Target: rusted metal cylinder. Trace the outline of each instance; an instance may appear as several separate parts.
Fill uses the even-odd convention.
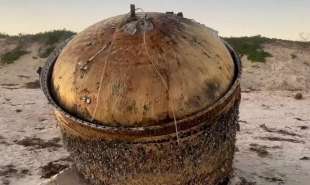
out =
[[[173,14],[149,13],[136,13],[134,20],[131,14],[119,16],[98,23],[82,32],[54,52],[41,72],[41,86],[46,96],[55,109],[55,114],[62,132],[64,142],[81,174],[90,184],[99,185],[190,185],[215,185],[223,182],[231,175],[235,144],[235,138],[238,127],[238,114],[240,98],[240,80],[241,68],[240,59],[230,46],[220,39],[214,31],[194,21]]]

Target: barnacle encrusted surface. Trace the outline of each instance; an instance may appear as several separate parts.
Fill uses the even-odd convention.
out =
[[[216,120],[211,123],[207,121],[202,126],[180,134],[180,143],[176,144],[176,140],[151,142],[145,143],[133,143],[121,141],[86,140],[62,130],[65,145],[71,154],[80,173],[93,185],[157,185],[215,185],[220,183],[226,179],[232,173],[232,163],[234,152],[236,131],[238,130],[238,119],[239,99],[228,111],[219,116]]]

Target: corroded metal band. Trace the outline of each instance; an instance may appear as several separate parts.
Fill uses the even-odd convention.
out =
[[[49,57],[46,64],[41,71],[40,78],[41,87],[48,100],[56,109],[55,113],[58,120],[62,127],[73,134],[86,138],[101,139],[99,138],[114,139],[121,139],[134,141],[141,140],[148,140],[147,138],[154,140],[157,137],[170,139],[175,137],[175,125],[173,121],[160,125],[140,127],[116,126],[111,126],[89,122],[69,113],[58,104],[51,93],[50,83],[53,67],[57,59],[63,48],[68,42],[67,40],[63,45],[59,46]],[[180,132],[188,130],[195,127],[199,127],[207,120],[215,120],[222,113],[228,110],[233,106],[234,102],[240,100],[240,87],[241,65],[240,59],[233,49],[226,43],[225,44],[233,57],[235,64],[235,76],[231,87],[224,96],[211,106],[195,114],[189,116],[183,119],[177,120],[178,131]]]

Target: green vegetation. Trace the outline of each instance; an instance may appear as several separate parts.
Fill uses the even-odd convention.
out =
[[[9,35],[2,33],[0,33],[0,38],[6,38],[11,41],[18,41],[20,45],[26,44],[30,42],[38,42],[47,45],[53,45],[65,40],[76,34],[75,32],[64,30],[55,30],[51,31],[34,34],[23,34],[13,35]]]
[[[273,56],[269,53],[263,50],[263,44],[267,43],[273,40],[274,39],[270,39],[257,35],[259,36],[247,37],[225,38],[224,39],[242,56],[246,55],[248,59],[254,62],[265,62],[267,57],[271,57]]]
[[[1,33],[0,31],[0,38],[5,38],[9,37],[9,35],[4,33]]]
[[[68,38],[69,38],[74,35],[75,35],[75,33],[70,31],[64,30],[53,30],[55,31],[50,31],[36,34],[34,35],[30,35],[34,41],[37,41],[43,43],[47,45],[52,45],[65,40]]]
[[[39,57],[44,58],[48,57],[50,54],[60,42],[62,42],[74,35],[75,35],[75,33],[70,31],[64,30],[53,30],[55,31],[41,32],[43,33],[33,34],[25,34],[13,35],[13,36],[2,33],[0,33],[0,38],[5,38],[8,43],[13,43],[17,44],[17,47],[13,50],[6,53],[1,56],[1,63],[8,64],[12,63],[17,60],[22,56],[30,52],[21,49],[26,47],[30,43],[37,42],[42,44],[41,49],[40,47],[41,53],[40,51]]]
[[[18,47],[13,50],[6,53],[1,56],[1,62],[5,64],[10,64],[17,60],[22,56],[29,53],[28,51],[24,50],[20,47]]]
[[[40,48],[39,55],[40,58],[46,58],[54,51],[55,47],[54,46],[50,46],[50,47],[43,49],[44,48]]]
[[[33,34],[31,39],[37,42],[43,43],[44,44],[39,50],[39,57],[42,58],[47,58],[52,52],[56,47],[57,44],[64,41],[74,35],[75,35],[75,33],[70,31],[62,30],[55,30],[53,31],[46,32],[42,33],[39,33],[34,35]]]
[[[28,53],[28,52],[21,49],[26,47],[30,43],[36,42],[40,43],[39,57],[44,58],[48,57],[58,44],[62,42],[76,34],[74,32],[66,30],[55,30],[51,31],[34,34],[21,34],[12,36],[4,33],[0,33],[0,38],[5,38],[8,42],[13,43],[17,43],[18,47],[12,51],[5,54],[1,57],[1,62],[7,63],[11,63],[18,59],[21,56]],[[257,35],[259,36],[245,37],[239,37],[223,38],[242,56],[247,56],[247,58],[253,62],[265,62],[267,57],[272,57],[272,55],[264,50],[263,45],[267,43],[271,43],[280,41],[280,43],[284,43],[293,44],[297,46],[306,48],[310,47],[310,42],[288,41],[277,39],[272,39],[264,37]],[[296,55],[292,54],[291,57],[293,59],[297,57]]]

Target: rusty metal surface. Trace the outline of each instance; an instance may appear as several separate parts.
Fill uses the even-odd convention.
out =
[[[220,50],[227,52],[228,60],[222,60],[227,62],[231,61],[233,66],[231,71],[232,75],[219,81],[223,86],[215,91],[222,91],[211,98],[213,103],[208,102],[209,96],[202,100],[206,103],[197,105],[196,109],[188,108],[189,112],[177,114],[175,122],[172,118],[161,120],[159,117],[160,124],[154,124],[148,120],[142,124],[132,124],[136,117],[128,116],[128,120],[117,124],[106,117],[91,120],[82,113],[68,109],[59,98],[58,90],[55,86],[55,69],[61,70],[57,63],[62,56],[64,61],[68,61],[68,67],[73,67],[73,78],[62,85],[77,92],[76,86],[69,86],[76,83],[76,77],[80,78],[81,73],[76,72],[84,69],[83,78],[89,74],[89,65],[82,65],[76,70],[77,63],[70,64],[69,57],[76,57],[78,51],[82,52],[83,47],[79,45],[75,48],[73,43],[82,38],[75,38],[57,49],[49,58],[41,73],[41,86],[50,103],[55,107],[55,114],[61,129],[65,145],[71,154],[77,169],[90,184],[95,185],[105,184],[110,185],[160,185],[164,184],[175,185],[216,185],[226,180],[232,172],[232,164],[235,147],[235,136],[239,127],[238,122],[239,104],[241,95],[240,90],[241,65],[239,57],[227,43],[217,38],[216,43],[224,46]],[[154,80],[155,84],[140,83],[144,86],[155,85],[155,87],[167,91],[157,73],[152,69],[152,75],[145,78]],[[112,44],[105,45],[106,39],[100,40],[101,44],[101,50],[93,49],[86,58],[93,60]],[[132,26],[130,20],[130,24],[124,23],[121,26],[129,36],[144,33],[139,29],[135,30],[136,26]],[[147,66],[151,68],[150,64],[142,63],[151,61],[139,60],[132,55],[127,64],[123,68],[135,69],[130,67],[130,65],[136,66],[141,61],[140,66]],[[148,33],[152,33],[158,24],[154,20],[144,25]],[[100,26],[122,20],[122,15],[99,24],[93,28],[101,30]],[[86,105],[92,104],[94,98],[86,95],[79,99]],[[209,54],[203,56],[193,53],[193,56],[202,57],[203,61],[214,67],[212,60],[205,57]],[[196,89],[198,94],[203,93],[191,86],[188,91],[181,91],[190,96],[194,96],[193,94]],[[211,81],[226,76],[215,70]],[[118,33],[120,45],[124,45],[124,37],[123,33]],[[104,31],[105,37],[110,38],[115,32],[110,30],[111,32]],[[102,69],[105,60],[101,59],[101,64],[90,69]],[[86,80],[77,82],[83,88],[90,82]],[[189,29],[199,35],[198,30],[204,26],[194,24],[200,28]],[[156,40],[164,43],[162,36],[155,34]],[[116,57],[125,58],[124,53],[115,52]],[[115,70],[123,61],[118,61],[111,69]],[[76,97],[68,97],[69,101],[75,101]],[[190,60],[195,64],[202,62],[198,60]],[[130,71],[133,77],[138,76],[134,71]],[[196,50],[200,51],[204,47],[197,46]],[[182,108],[181,104],[176,104],[175,108]],[[189,80],[195,82],[194,74]],[[98,78],[98,72],[91,79]],[[214,51],[211,46],[206,51]],[[167,114],[171,110],[163,109]],[[96,79],[89,83],[97,83]],[[210,37],[215,36],[210,31]],[[197,87],[202,84],[194,83]],[[176,81],[183,81],[182,77]],[[133,48],[130,52],[138,50]],[[83,42],[88,40],[86,36]],[[185,45],[183,50],[189,47]],[[82,53],[79,57],[85,57]],[[225,55],[219,55],[219,59]],[[142,92],[136,91],[137,95]],[[207,77],[208,72],[204,71]],[[94,36],[90,33],[89,37]],[[67,52],[72,50],[76,52]],[[103,101],[99,103],[108,103]],[[65,58],[66,53],[69,53]]]
[[[139,129],[132,129],[128,130],[123,128],[121,128],[115,131],[109,130],[110,131],[105,131],[83,126],[84,125],[76,124],[74,120],[68,118],[61,112],[57,111],[55,112],[59,125],[72,134],[82,137],[86,139],[91,139],[95,140],[99,139],[114,140],[120,140],[130,142],[150,142],[166,140],[176,139],[176,135],[175,126],[173,122],[164,126],[152,127],[151,128],[147,127]],[[191,129],[196,127],[200,127],[205,124],[205,121],[209,121],[209,124],[213,124],[210,122],[217,119],[223,114],[227,112],[233,105],[235,101],[239,101],[240,97],[240,89],[236,89],[236,90],[232,96],[228,98],[221,104],[213,109],[209,111],[204,114],[198,116],[194,116],[188,119],[182,120],[177,122],[178,128],[178,132],[185,132]]]
[[[80,135],[85,137],[85,133],[92,134],[91,138],[101,138],[107,136],[111,138],[116,138],[121,135],[124,139],[127,134],[128,136],[132,135],[136,137],[149,136],[153,136],[167,134],[174,132],[174,123],[171,121],[167,123],[161,125],[153,126],[136,127],[118,126],[111,126],[108,124],[98,124],[84,120],[76,116],[69,113],[62,108],[55,100],[51,92],[50,87],[50,82],[51,74],[53,70],[53,66],[58,56],[65,44],[59,48],[55,50],[49,58],[48,61],[42,70],[40,80],[42,88],[46,96],[51,104],[55,107],[57,118],[64,121],[60,121],[59,123],[69,126],[70,130]],[[236,66],[235,69],[235,74],[234,81],[230,88],[223,97],[219,99],[216,103],[204,110],[196,114],[183,119],[177,120],[177,124],[180,130],[187,129],[195,126],[205,119],[210,119],[211,117],[215,117],[223,111],[225,106],[227,107],[232,98],[236,98],[236,94],[240,93],[240,85],[241,67],[241,63],[239,57],[229,45],[225,43],[231,54]]]
[[[114,17],[95,24],[73,38],[61,52],[55,63],[51,79],[51,89],[57,102],[68,112],[89,121],[99,124],[115,126],[143,126],[162,125],[174,119],[179,120],[197,113],[209,107],[225,94],[230,87],[234,77],[234,63],[227,49],[219,37],[210,29],[194,21],[174,15],[170,15],[158,13],[136,13],[136,19],[128,19],[127,15]]]

